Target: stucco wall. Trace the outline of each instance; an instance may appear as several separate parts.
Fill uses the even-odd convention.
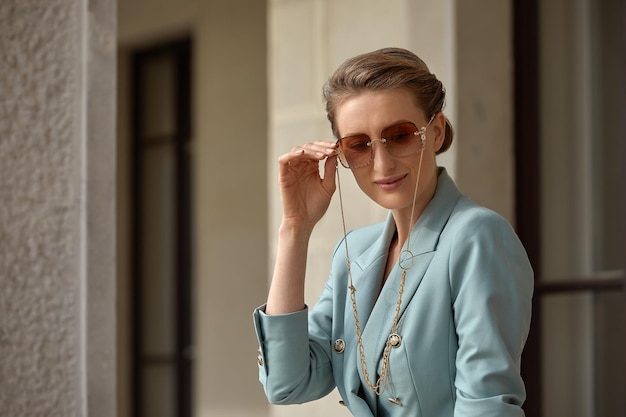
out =
[[[0,232],[0,414],[8,416],[85,416],[113,415],[115,405],[114,386],[114,343],[113,216],[113,147],[114,101],[111,93],[114,81],[113,63],[114,1],[34,0],[3,0],[0,6]]]

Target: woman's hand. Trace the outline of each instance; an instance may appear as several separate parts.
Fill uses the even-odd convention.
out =
[[[318,141],[293,148],[290,152],[279,157],[279,186],[281,194],[283,210],[283,224],[299,228],[304,227],[312,230],[314,225],[319,221],[326,211],[336,187],[335,180],[335,172],[337,161],[335,142]],[[325,159],[323,179],[320,175],[319,162]]]

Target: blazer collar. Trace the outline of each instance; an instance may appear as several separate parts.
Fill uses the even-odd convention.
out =
[[[461,194],[445,169],[440,167],[435,194],[416,223],[411,233],[411,251],[414,255],[418,255],[435,250],[441,232]],[[396,231],[396,227],[392,214],[389,213],[384,223],[383,230],[379,238],[354,261],[362,271],[371,268],[372,264],[385,260],[390,243]]]

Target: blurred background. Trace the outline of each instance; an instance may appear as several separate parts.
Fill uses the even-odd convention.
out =
[[[226,417],[349,416],[336,392],[309,405],[269,406],[257,378],[257,346],[251,319],[252,310],[264,302],[273,263],[280,207],[276,178],[276,158],[297,144],[332,137],[321,99],[321,86],[344,59],[380,47],[397,46],[415,51],[447,87],[446,113],[456,130],[454,146],[437,160],[470,198],[501,213],[515,226],[537,273],[532,325],[521,368],[529,394],[524,408],[528,417],[626,417],[625,159],[626,155],[626,8],[623,0],[389,0],[153,0],[33,1],[5,0],[0,7],[4,75],[0,75],[0,122],[3,272],[0,302],[2,363],[0,382],[15,382],[0,389],[0,405],[12,415],[79,415],[133,417]],[[337,198],[311,238],[306,303],[313,305],[326,280],[333,248],[342,231]],[[384,219],[385,213],[363,197],[346,170],[341,171],[348,229]],[[60,125],[55,114],[14,118],[31,101],[71,115]],[[78,69],[65,74],[62,65],[38,66],[42,56]],[[41,256],[47,242],[56,245],[61,256]],[[61,188],[45,187],[51,171]],[[33,194],[57,196],[39,199],[21,192],[32,186]],[[50,265],[63,265],[62,273],[49,275]],[[41,221],[56,213],[67,222]],[[49,98],[70,95],[70,105]],[[46,232],[40,244],[30,231]],[[98,142],[89,126],[100,124]],[[39,302],[42,294],[60,302]],[[97,143],[107,143],[106,152],[99,152]],[[58,245],[60,235],[73,237]],[[41,30],[62,35],[44,37]]]

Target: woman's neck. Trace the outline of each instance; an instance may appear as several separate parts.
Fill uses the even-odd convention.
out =
[[[396,225],[398,244],[403,247],[410,233],[434,195],[436,187],[436,177],[434,177],[434,181],[427,185],[427,188],[422,191],[417,197],[415,203],[415,207],[407,207],[391,211]]]

